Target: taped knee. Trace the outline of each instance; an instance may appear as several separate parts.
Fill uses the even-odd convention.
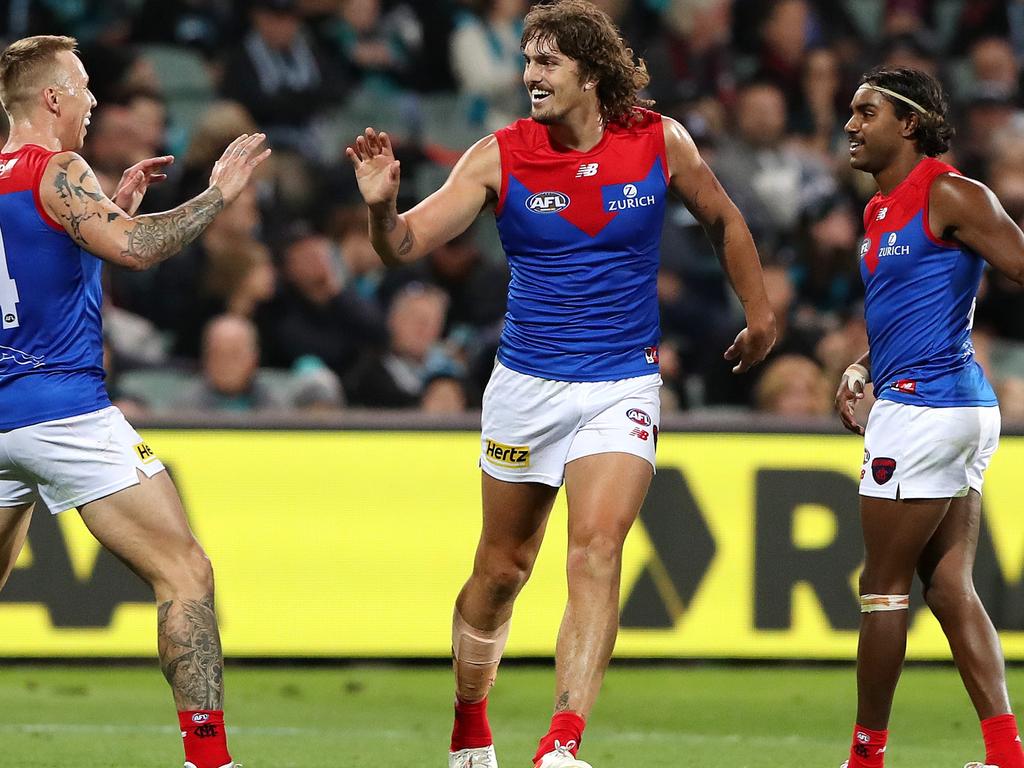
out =
[[[483,699],[496,679],[497,668],[503,654],[510,630],[510,620],[494,630],[480,630],[468,624],[456,609],[453,619],[452,648],[458,689],[462,698],[468,702]]]
[[[860,596],[860,609],[862,613],[867,613],[891,611],[909,610],[909,595],[892,595],[870,594],[864,594]]]

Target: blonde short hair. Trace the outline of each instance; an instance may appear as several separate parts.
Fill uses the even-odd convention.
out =
[[[77,42],[75,38],[65,36],[39,35],[18,40],[10,44],[0,55],[0,100],[9,114],[15,108],[31,100],[35,92],[49,84],[45,79],[51,75],[57,54],[63,51],[76,52]]]

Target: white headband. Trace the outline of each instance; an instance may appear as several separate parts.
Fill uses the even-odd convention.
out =
[[[901,94],[892,90],[879,86],[868,83],[864,83],[859,87],[870,89],[887,95],[897,99],[907,104],[912,107],[920,113],[924,115],[929,114],[930,110],[926,109],[916,102]]]

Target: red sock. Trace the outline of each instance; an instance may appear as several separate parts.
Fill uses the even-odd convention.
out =
[[[883,768],[888,732],[887,730],[872,730],[857,724],[855,728],[850,753],[849,768]]]
[[[486,712],[487,708],[487,698],[475,703],[464,703],[456,696],[455,705],[455,716],[451,742],[451,751],[455,752],[469,748],[485,747],[494,743]]]
[[[232,764],[232,759],[228,753],[224,723],[224,715],[222,710],[191,710],[178,712],[179,723],[183,737],[186,762],[193,764],[197,768],[220,768]]]
[[[1024,753],[1015,718],[1012,713],[993,717],[980,721],[986,750],[986,763],[1004,768],[1024,768]]]
[[[568,746],[570,752],[575,756],[579,749],[585,725],[584,717],[574,712],[565,711],[553,714],[548,732],[540,741],[538,749],[534,757],[534,764],[538,763],[543,756],[556,748],[556,742],[562,746]]]

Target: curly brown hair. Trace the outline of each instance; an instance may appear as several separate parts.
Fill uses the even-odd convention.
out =
[[[639,97],[639,93],[649,82],[650,78],[643,59],[634,60],[633,50],[626,45],[619,32],[607,14],[586,0],[557,0],[553,3],[534,6],[526,17],[521,42],[523,49],[529,41],[554,42],[561,53],[576,61],[582,81],[591,80],[597,82],[597,94],[603,119],[607,123],[629,124],[637,119],[637,107],[651,107],[655,102]]]
[[[915,112],[919,118],[919,124],[913,137],[919,151],[924,154],[933,157],[947,152],[955,132],[948,119],[949,106],[947,98],[939,81],[922,71],[910,68],[878,66],[863,75],[860,81],[861,85],[879,86],[900,94],[914,101],[927,111],[922,113],[900,100],[883,93],[884,98],[892,104],[897,118],[901,120]]]

